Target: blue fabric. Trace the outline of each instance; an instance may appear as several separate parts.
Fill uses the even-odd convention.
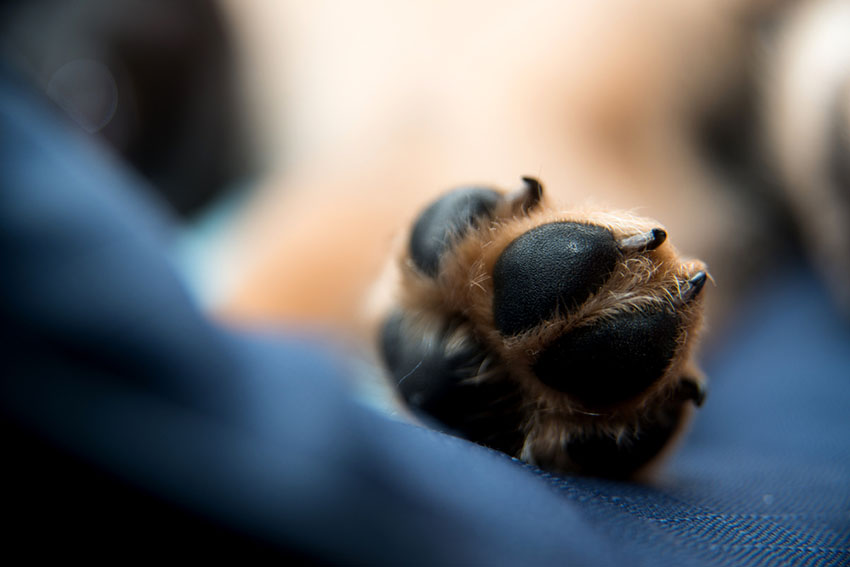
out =
[[[4,539],[5,550],[62,556],[215,558],[269,553],[333,563],[452,565],[530,564],[535,565],[835,565],[850,562],[850,448],[847,407],[850,400],[850,330],[835,314],[810,276],[779,272],[741,314],[744,324],[726,338],[709,362],[713,390],[688,439],[651,485],[582,478],[555,478],[501,455],[458,439],[392,420],[357,404],[345,386],[347,362],[325,342],[288,335],[248,335],[216,327],[195,306],[166,260],[161,239],[171,229],[156,205],[142,199],[139,184],[120,163],[69,128],[8,70],[1,70],[0,79],[0,344],[2,351],[3,493],[5,517],[17,520]]]
[[[711,380],[709,396],[685,442],[650,487],[590,479],[553,479],[570,501],[581,502],[597,523],[630,535],[648,564],[655,557],[688,557],[700,565],[844,565],[850,563],[850,351],[850,325],[839,316],[824,291],[807,271],[787,268],[765,276],[764,288],[743,300],[738,324],[712,348],[706,364]]]

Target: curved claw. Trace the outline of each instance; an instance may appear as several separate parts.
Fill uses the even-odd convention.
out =
[[[543,185],[535,178],[526,176],[521,178],[524,184],[523,187],[507,195],[507,199],[511,204],[512,209],[517,213],[526,214],[541,202],[543,191]]]
[[[647,232],[622,239],[618,243],[619,248],[625,253],[631,253],[640,252],[648,250],[653,250],[660,246],[666,239],[667,235],[666,231],[660,228],[656,228]]]
[[[704,286],[707,279],[707,275],[705,271],[700,271],[688,280],[689,287],[681,292],[677,302],[677,307],[685,304],[697,297]]]
[[[705,386],[694,378],[685,377],[679,385],[678,396],[682,401],[692,401],[697,407],[701,407],[705,400],[707,393]]]

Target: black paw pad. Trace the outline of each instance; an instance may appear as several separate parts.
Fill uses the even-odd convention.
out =
[[[391,374],[395,380],[398,389],[408,404],[431,414],[438,413],[439,408],[448,393],[464,380],[474,376],[483,359],[483,349],[475,343],[468,343],[449,352],[445,343],[449,329],[443,329],[436,337],[416,335],[409,327],[402,314],[396,313],[389,317],[383,325],[381,337],[381,350]]]
[[[599,226],[569,222],[558,222],[541,225],[524,233],[507,246],[496,262],[493,273],[494,292],[493,309],[496,326],[503,335],[509,336],[531,329],[555,314],[558,309],[571,309],[583,302],[606,281],[621,256],[618,245],[611,232]]]
[[[451,192],[437,200],[421,213],[414,225],[409,245],[411,259],[418,269],[432,277],[437,275],[441,258],[451,247],[453,242],[480,219],[490,217],[502,198],[497,191],[486,188],[463,188]]]
[[[650,310],[638,310],[623,312],[574,329],[554,341],[539,357],[533,366],[536,376],[546,385],[570,395],[588,407],[603,407],[629,400],[645,390],[661,377],[675,354],[679,329],[679,319],[673,311],[666,307],[657,307]]]
[[[621,440],[606,436],[593,436],[577,438],[569,442],[565,448],[574,469],[584,474],[595,475],[618,478],[627,478],[657,455],[666,445],[678,429],[682,418],[681,408],[677,407],[668,410],[654,420],[643,424],[634,436],[629,436]]]
[[[401,313],[395,313],[386,320],[381,330],[381,351],[390,374],[406,403],[421,416],[435,420],[446,427],[438,427],[484,445],[512,454],[518,452],[523,442],[520,394],[513,383],[492,375],[485,381],[474,380],[485,362],[486,352],[480,344],[469,337],[459,344],[449,345],[457,327],[450,324],[432,332],[420,332],[410,325]]]

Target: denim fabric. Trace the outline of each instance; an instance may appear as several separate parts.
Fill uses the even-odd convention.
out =
[[[838,316],[820,284],[806,271],[790,268],[766,275],[764,289],[741,302],[746,306],[739,315],[740,324],[711,349],[706,364],[711,379],[709,396],[684,443],[660,472],[658,479],[648,486],[589,479],[550,479],[570,501],[577,502],[605,532],[622,534],[649,565],[654,558],[665,557],[672,566],[683,556],[705,565],[846,565],[850,561],[850,325]]]
[[[356,403],[346,387],[347,361],[326,342],[289,335],[251,335],[223,329],[209,322],[193,303],[162,251],[170,226],[158,207],[142,198],[138,183],[118,161],[72,130],[8,69],[0,69],[0,392],[4,461],[2,483],[5,518],[14,520],[3,538],[6,553],[25,552],[29,557],[82,555],[111,561],[135,557],[205,559],[272,554],[319,562],[400,565],[717,565],[835,565],[850,562],[850,443],[848,437],[850,390],[850,334],[810,277],[786,272],[776,274],[740,317],[745,321],[711,357],[712,392],[688,439],[651,485],[552,476],[459,439],[389,419]]]

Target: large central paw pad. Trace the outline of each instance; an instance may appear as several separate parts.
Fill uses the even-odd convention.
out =
[[[398,310],[387,319],[382,332],[382,350],[387,367],[406,403],[441,427],[552,470],[626,477],[642,469],[668,444],[685,421],[689,402],[701,403],[705,391],[700,374],[690,359],[701,320],[701,291],[707,278],[703,264],[681,260],[666,240],[667,233],[651,221],[623,213],[591,211],[560,211],[544,205],[541,184],[527,177],[523,189],[507,194],[488,188],[461,188],[438,199],[420,215],[413,227],[404,259]]]
[[[520,235],[499,255],[492,274],[494,291],[493,311],[496,326],[504,335],[512,335],[529,330],[554,316],[560,310],[576,309],[605,283],[622,257],[610,231],[598,226],[573,222],[555,222],[538,226]]]

